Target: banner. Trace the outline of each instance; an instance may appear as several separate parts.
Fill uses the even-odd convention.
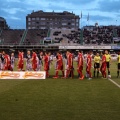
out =
[[[100,46],[92,46],[94,50],[95,49],[111,49],[111,46],[104,46],[98,45]]]
[[[120,46],[112,46],[112,50],[113,49],[119,50],[120,48]]]
[[[97,46],[93,46],[89,45],[90,46],[59,46],[59,49],[92,49],[90,50],[95,49],[111,49],[111,46],[100,46],[102,45]]]
[[[22,72],[12,71],[14,72],[8,71],[0,71],[0,79],[46,79],[46,75],[45,71],[41,71],[37,72],[38,71],[34,72],[36,71],[28,71]]]

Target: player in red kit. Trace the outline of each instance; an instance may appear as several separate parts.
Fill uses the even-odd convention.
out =
[[[47,52],[45,52],[45,55],[43,59],[44,61],[44,69],[46,72],[46,77],[49,77],[49,56]]]
[[[31,58],[32,64],[32,68],[35,72],[37,69],[37,55],[35,51],[33,49],[32,54],[32,60]]]
[[[87,62],[86,71],[89,76],[89,80],[93,79],[92,78],[91,70],[92,64],[92,57],[91,56],[92,52],[90,51],[89,50],[87,57]]]
[[[106,78],[106,68],[107,66],[106,61],[106,57],[104,52],[103,51],[102,59],[101,70],[100,68],[102,75],[103,76],[101,77]]]
[[[6,51],[3,51],[4,59],[5,62],[3,70],[9,70],[13,71],[12,67],[11,66],[10,56],[9,55],[4,52]]]
[[[80,75],[80,78],[78,79],[83,80],[84,78],[84,76],[82,72],[83,68],[83,58],[82,51],[79,51],[78,54],[78,66],[77,70],[79,75]]]
[[[18,51],[18,71],[23,70],[24,60],[24,56],[23,58],[24,53],[22,51]]]
[[[58,74],[59,70],[62,71],[62,77],[64,77],[63,62],[63,59],[61,53],[59,52],[57,52],[57,58],[56,65],[57,63],[56,68],[56,75],[52,78],[56,78],[54,79],[58,78]]]
[[[67,66],[66,77],[67,79],[70,74],[71,71],[71,77],[72,79],[74,75],[73,72],[73,55],[74,54],[70,53],[70,51],[67,51],[66,56],[67,54]]]

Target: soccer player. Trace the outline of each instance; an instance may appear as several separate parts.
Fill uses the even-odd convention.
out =
[[[27,71],[31,71],[32,69],[31,58],[31,54],[29,50],[27,51],[26,62],[26,69]]]
[[[94,55],[94,78],[96,75],[95,74],[97,69],[97,77],[99,77],[100,65],[100,61],[101,59],[99,53],[96,53],[95,57]]]
[[[49,59],[49,69],[51,69],[51,65],[52,65],[53,58],[51,54],[51,52],[48,53]]]
[[[11,59],[10,57],[11,61],[11,65],[12,69],[14,69],[15,59],[14,53],[11,53]]]
[[[67,64],[66,78],[68,78],[71,71],[71,77],[72,79],[74,75],[73,72],[73,55],[72,54],[68,49],[67,54],[67,62],[68,66]]]
[[[87,73],[89,77],[88,80],[91,80],[92,78],[91,70],[92,64],[92,56],[91,58],[92,51],[89,51],[87,57],[87,62],[86,69],[86,73]]]
[[[110,74],[110,66],[111,56],[108,52],[108,50],[105,50],[106,62],[108,73],[109,76]]]
[[[82,72],[83,68],[83,58],[82,51],[79,51],[78,54],[78,66],[77,70],[79,75],[80,75],[79,79],[82,80],[84,79],[84,76]]]
[[[18,71],[23,70],[24,62],[24,56],[23,58],[24,53],[22,51],[18,51]]]
[[[37,55],[35,51],[36,50],[32,50],[32,60],[31,58],[32,64],[32,68],[35,72],[37,69]]]
[[[68,65],[67,59],[67,55],[66,53],[64,57],[64,61],[65,65],[64,63],[65,67],[64,76],[66,78],[67,71]]]
[[[102,77],[106,79],[106,69],[107,65],[105,52],[101,53],[104,55],[102,55],[102,59],[101,70],[100,68],[102,75]]]
[[[118,62],[118,66],[117,75],[117,79],[119,77],[120,67],[120,51],[118,54],[118,59],[117,57]]]
[[[57,52],[57,59],[56,63],[57,61],[56,65],[57,63],[56,68],[56,75],[52,78],[56,78],[54,79],[58,78],[59,69],[61,72],[62,70],[62,77],[64,77],[63,62],[63,59],[61,53],[59,52]]]
[[[2,70],[9,70],[13,71],[12,67],[11,66],[10,56],[9,55],[4,52],[6,51],[3,51],[4,59],[5,60],[4,69]]]
[[[4,68],[4,64],[5,62],[3,53],[5,52],[3,50],[0,55],[1,64],[1,68],[0,69],[3,70]]]
[[[41,71],[43,64],[43,60],[42,62],[43,56],[43,52],[40,52],[38,56],[39,60],[39,70]]]
[[[0,70],[2,70],[1,66],[2,62],[1,57],[2,57],[2,53],[0,51]]]
[[[45,54],[43,58],[44,62],[44,69],[46,72],[46,77],[49,77],[49,57],[48,52],[45,52]]]

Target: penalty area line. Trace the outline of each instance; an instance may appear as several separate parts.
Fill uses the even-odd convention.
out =
[[[118,87],[119,89],[120,87],[120,85],[113,80],[109,78],[108,80]]]

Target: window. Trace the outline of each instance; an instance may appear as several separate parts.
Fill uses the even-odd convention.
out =
[[[28,18],[28,21],[31,21],[31,18]]]
[[[78,22],[76,25],[77,26],[79,26]]]
[[[76,22],[79,22],[79,19],[76,19]]]
[[[36,20],[39,20],[39,17],[37,17]]]
[[[41,20],[46,20],[46,18],[41,18]]]
[[[66,23],[62,23],[62,25],[68,25]]]
[[[68,24],[69,25],[71,25],[70,21]]]
[[[40,29],[45,29],[45,27],[40,27]]]
[[[32,22],[32,25],[35,25],[35,22]]]
[[[45,25],[45,22],[41,22],[41,25]]]
[[[28,25],[31,25],[31,22],[28,22]]]
[[[32,20],[35,20],[35,18],[32,18]]]
[[[72,23],[72,25],[75,25],[75,23]]]
[[[32,27],[32,29],[35,29],[35,27]]]

